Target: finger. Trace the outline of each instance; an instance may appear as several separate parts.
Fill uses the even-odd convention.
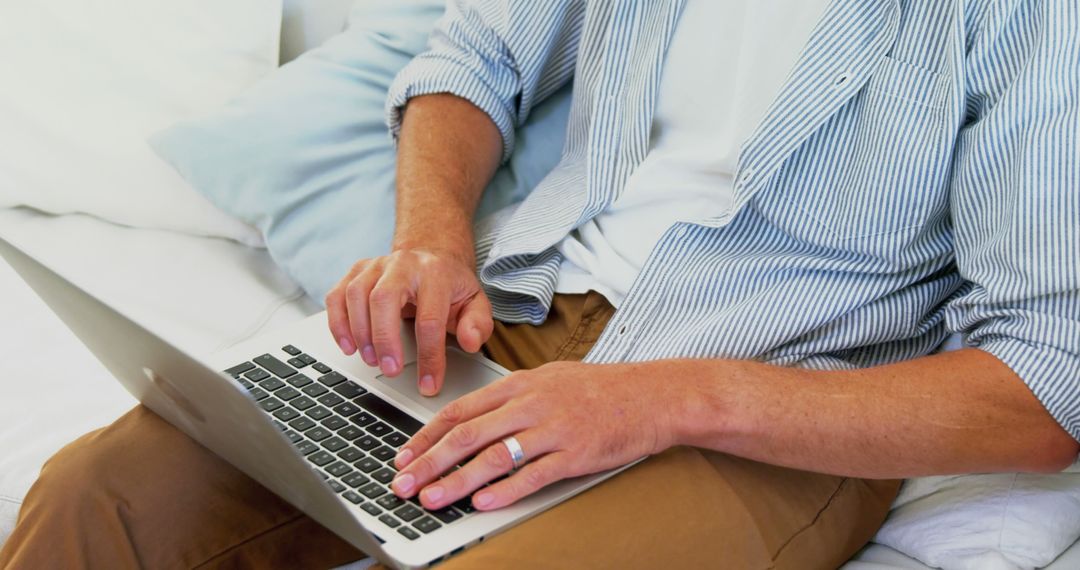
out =
[[[349,322],[349,313],[345,291],[346,291],[347,282],[343,280],[325,296],[325,303],[327,311],[327,321],[330,332],[335,341],[345,355],[352,355],[356,350],[355,341],[352,334]]]
[[[394,273],[384,273],[368,295],[371,324],[371,338],[380,368],[384,374],[393,377],[401,372],[403,359],[401,337],[402,309],[413,294],[406,280],[398,279]]]
[[[435,415],[433,419],[422,428],[407,442],[399,449],[395,462],[398,469],[403,471],[414,460],[424,454],[440,441],[456,426],[499,408],[508,401],[511,395],[505,382],[500,381],[478,390],[477,390],[449,403]]]
[[[506,445],[500,441],[507,436],[516,433],[525,452],[539,455],[549,450],[542,441],[534,441],[536,430],[521,432],[530,426],[519,415],[498,410],[455,428],[428,452],[415,461],[395,478],[393,489],[399,496],[408,497],[420,492],[421,503],[434,508],[456,501],[488,482],[513,470],[513,462]],[[457,465],[463,465],[460,469],[450,470]]]
[[[450,309],[450,290],[438,279],[421,284],[417,295],[415,327],[417,340],[419,391],[426,396],[434,396],[441,390],[444,378],[445,364],[446,323]]]
[[[348,316],[348,323],[354,346],[358,348],[362,359],[370,366],[377,366],[377,361],[371,339],[369,309],[369,297],[371,290],[378,278],[382,268],[371,265],[352,279],[345,288],[345,297]]]
[[[457,321],[456,337],[460,346],[466,351],[475,353],[481,349],[483,345],[490,337],[494,328],[494,323],[492,315],[492,307],[486,295],[481,290],[461,308]]]
[[[475,494],[472,499],[473,504],[478,510],[487,511],[497,509],[510,505],[525,497],[534,493],[550,484],[570,476],[566,452],[554,452],[529,462],[507,478],[491,485]]]

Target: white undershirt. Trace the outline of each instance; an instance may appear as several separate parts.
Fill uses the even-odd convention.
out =
[[[571,233],[556,246],[564,256],[555,290],[561,293],[582,293],[595,289],[617,307],[622,301],[660,236],[675,222],[700,220],[723,211],[732,201],[733,177],[741,144],[753,132],[784,83],[829,0],[686,0],[666,56],[651,129],[649,153],[628,180],[622,194],[603,212]]]

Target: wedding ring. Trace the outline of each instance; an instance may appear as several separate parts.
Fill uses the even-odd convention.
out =
[[[505,446],[511,457],[514,469],[519,468],[525,461],[525,454],[523,449],[518,441],[515,437],[509,436],[502,440],[503,445]]]

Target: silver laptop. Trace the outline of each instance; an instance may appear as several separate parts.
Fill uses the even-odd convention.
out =
[[[422,397],[417,391],[415,341],[410,331],[403,334],[406,364],[398,378],[388,378],[356,357],[343,357],[327,330],[325,313],[314,315],[282,330],[258,336],[219,353],[200,357],[186,354],[0,238],[0,253],[135,398],[197,441],[364,552],[393,567],[421,569],[453,555],[614,475],[619,469],[558,483],[512,506],[492,512],[473,511],[468,499],[438,511],[426,511],[417,502],[398,499],[389,489],[396,449],[447,403],[509,373],[493,361],[448,347],[445,389],[437,398]]]

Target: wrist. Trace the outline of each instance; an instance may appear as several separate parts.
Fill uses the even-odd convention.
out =
[[[457,238],[438,236],[423,237],[417,236],[395,236],[391,246],[391,252],[408,251],[421,251],[442,257],[449,257],[460,262],[471,270],[475,267],[475,249],[471,239],[471,231],[468,240]]]
[[[740,392],[741,379],[746,377],[745,362],[720,359],[673,359],[660,362],[664,369],[658,377],[667,379],[664,397],[665,421],[672,445],[703,447],[723,451],[725,441],[732,440],[745,420],[745,414],[751,408],[739,402],[745,395]]]

